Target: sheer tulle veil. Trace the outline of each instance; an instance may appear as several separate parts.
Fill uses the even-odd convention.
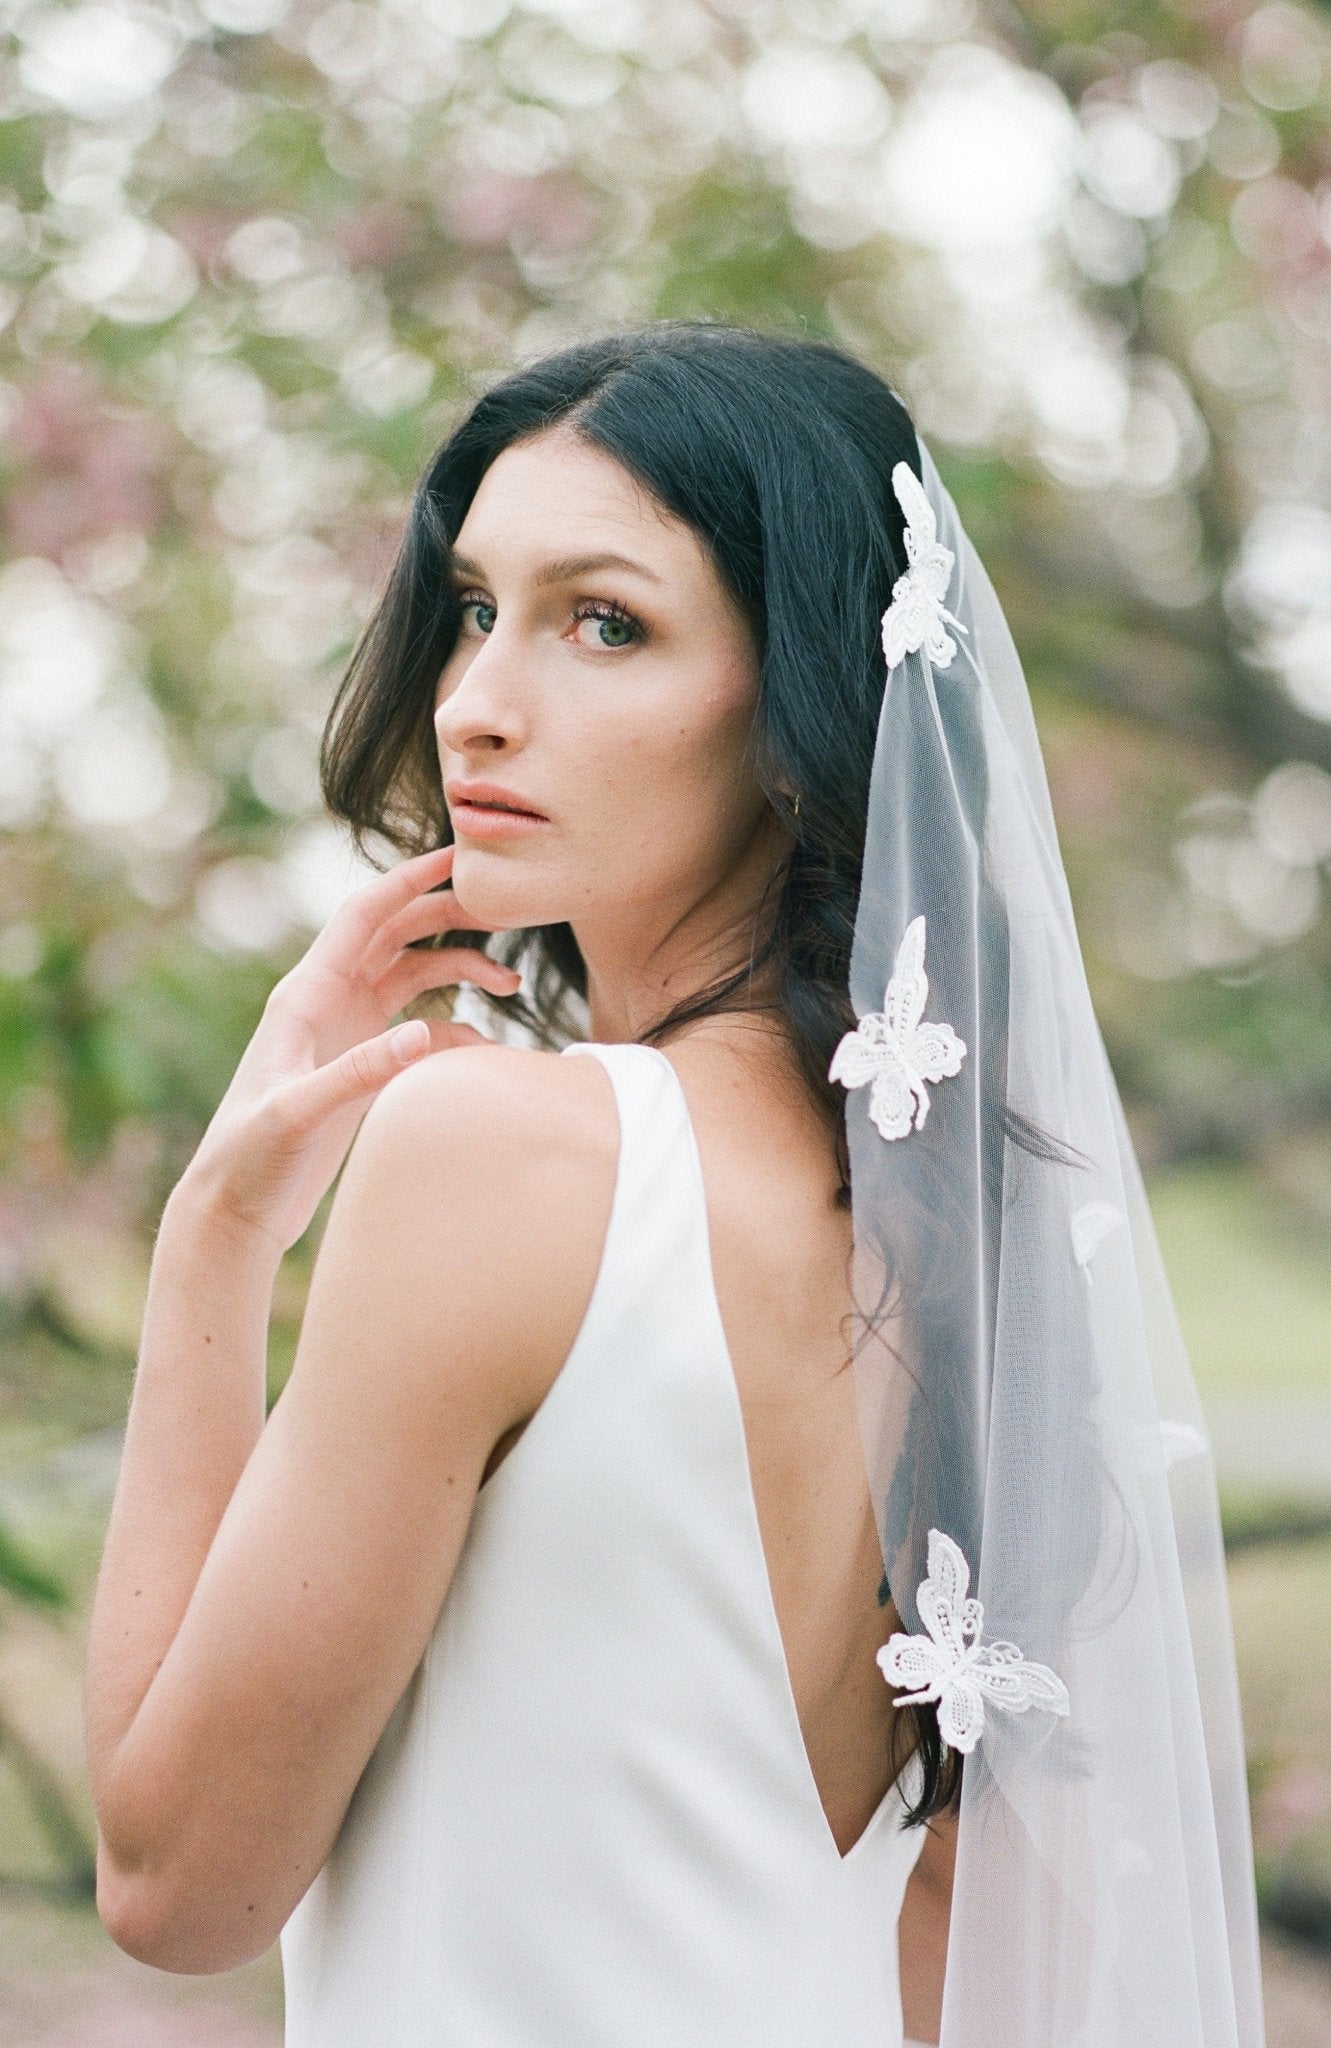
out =
[[[886,675],[850,977],[857,1028],[840,1042],[830,1073],[846,1086],[859,1324],[854,1369],[887,1577],[903,1626],[879,1659],[901,1696],[926,1703],[965,1762],[940,2048],[1260,2048],[1262,2028],[1247,1793],[1215,1483],[1209,1445],[1116,1087],[1090,999],[1023,670],[997,596],[923,442],[919,476],[901,462],[891,479],[905,516],[909,563],[883,621]]]

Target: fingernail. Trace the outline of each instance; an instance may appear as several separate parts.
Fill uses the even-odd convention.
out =
[[[413,1020],[396,1028],[390,1036],[389,1043],[394,1056],[404,1065],[422,1054],[428,1049],[430,1041],[428,1026],[421,1020]]]

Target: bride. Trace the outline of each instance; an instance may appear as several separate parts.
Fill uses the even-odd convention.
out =
[[[1157,1427],[1132,1364],[1110,1366],[1097,1319],[1140,1303],[1141,1207],[1125,1139],[1021,1082],[1017,1020],[1033,880],[1002,834],[1045,834],[1037,750],[1005,781],[1026,728],[946,705],[947,670],[995,668],[1002,618],[898,395],[839,351],[700,324],[670,324],[573,348],[506,377],[460,423],[421,480],[388,588],[355,653],[325,738],[331,808],[408,856],[350,898],[282,981],[159,1227],[132,1406],[87,1649],[87,1747],[100,1832],[98,1910],[121,1947],[166,1971],[224,1971],[283,1941],[289,2048],[899,2048],[904,2037],[1019,2047],[1255,2043],[1245,1815],[1215,1818],[1235,1728],[1222,1611],[1218,1667],[1188,1649],[1164,1431],[1123,1459],[1105,1407]],[[266,1334],[276,1270],[340,1172],[289,1382],[265,1418]],[[1161,1977],[1206,1962],[1145,2031],[1119,1944],[1155,1916]],[[1031,1185],[1070,1203],[1066,1286],[1021,1256]],[[1039,1350],[1042,1305],[1064,1331],[1058,1397],[1022,1404],[1025,1456],[1003,1402]],[[463,981],[527,1028],[521,1045],[407,1006]],[[1060,937],[1059,1013],[1036,1021],[1100,1062],[1074,941]],[[1035,1571],[1008,1508],[1023,1470],[1048,1490]],[[1128,1529],[1134,1565],[1114,1588],[1096,1570]],[[1208,1787],[1197,1686],[1220,1737]],[[1035,1319],[1016,1348],[1008,1325],[1019,1297]],[[1056,851],[1038,883],[1063,910]]]

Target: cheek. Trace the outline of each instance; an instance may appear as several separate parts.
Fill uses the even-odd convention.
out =
[[[677,693],[621,747],[618,767],[608,766],[609,802],[616,817],[629,816],[642,859],[655,868],[684,866],[693,875],[729,866],[747,841],[766,802],[747,757],[756,703],[756,682],[747,663]]]
[[[578,757],[597,764],[595,784],[599,801],[618,812],[633,811],[645,822],[708,810],[720,792],[734,787],[737,760],[743,745],[744,725],[736,718],[723,691],[718,690],[681,705],[677,692],[649,714],[610,724],[588,735]]]
[[[732,805],[743,807],[743,800],[757,788],[747,756],[757,702],[757,686],[750,662],[737,662],[718,672],[694,699],[689,718],[676,721],[676,744],[680,761],[701,791],[724,792]]]

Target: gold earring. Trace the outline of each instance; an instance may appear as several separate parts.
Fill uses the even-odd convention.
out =
[[[798,793],[794,796],[793,803],[793,814],[797,819],[800,814],[800,797]]]

